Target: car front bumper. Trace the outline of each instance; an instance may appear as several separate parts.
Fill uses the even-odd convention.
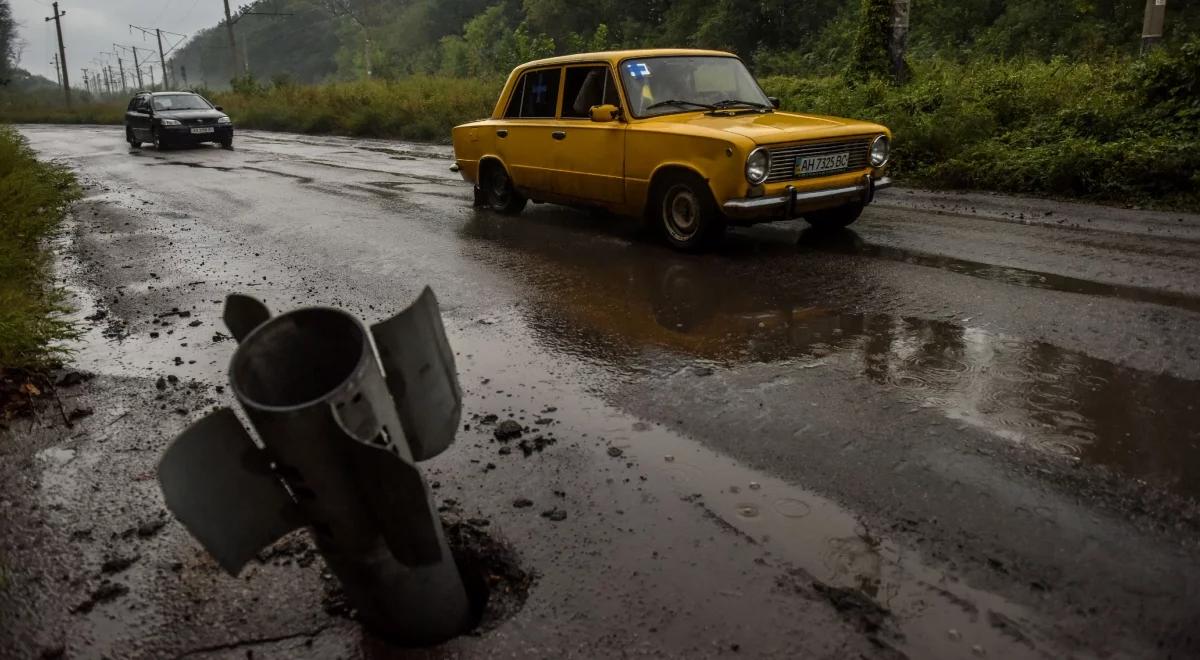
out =
[[[800,192],[790,185],[783,194],[758,197],[751,197],[729,200],[722,205],[723,212],[729,219],[737,221],[764,221],[790,219],[806,212],[829,208],[857,201],[867,205],[872,201],[875,193],[892,185],[892,180],[886,177],[874,178],[869,174],[863,176],[859,182],[853,185]]]
[[[172,142],[218,142],[233,139],[233,125],[220,125],[210,126],[214,129],[212,133],[191,133],[191,129],[196,127],[184,125],[185,126],[168,126],[160,127],[163,137]]]

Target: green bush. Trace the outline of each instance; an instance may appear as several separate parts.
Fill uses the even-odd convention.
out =
[[[216,94],[213,100],[231,114],[239,127],[371,137],[385,137],[448,142],[450,130],[456,124],[490,115],[503,81],[423,76],[413,76],[397,80],[377,80],[337,83],[319,86],[279,85]]]
[[[1173,53],[1160,52],[1138,60],[1120,57],[1087,61],[980,61],[964,64],[935,59],[913,62],[913,80],[904,86],[893,86],[876,79],[850,86],[838,75],[816,78],[768,77],[762,81],[769,94],[780,96],[787,109],[874,120],[887,125],[895,134],[892,173],[906,181],[935,187],[968,188],[1131,202],[1166,207],[1200,208],[1200,43],[1193,42]]]

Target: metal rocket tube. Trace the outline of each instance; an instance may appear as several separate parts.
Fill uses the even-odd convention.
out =
[[[168,449],[160,466],[160,482],[171,510],[232,574],[264,544],[299,526],[308,526],[323,557],[368,626],[389,638],[411,645],[433,644],[466,631],[472,620],[471,604],[423,478],[413,461],[436,455],[451,443],[460,413],[461,396],[433,294],[428,289],[410,309],[368,330],[357,318],[334,308],[305,308],[271,318],[260,302],[234,295],[226,307],[226,321],[240,342],[230,365],[230,385],[264,448],[255,447],[230,410],[218,411],[189,428]],[[208,474],[198,476],[193,469],[201,464]]]

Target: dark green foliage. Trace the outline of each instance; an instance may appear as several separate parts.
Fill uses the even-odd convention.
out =
[[[917,61],[910,84],[897,87],[876,79],[851,88],[838,76],[813,78],[769,77],[762,80],[767,92],[781,97],[789,109],[872,119],[888,125],[896,134],[892,173],[907,181],[939,187],[968,188],[1135,202],[1154,206],[1200,209],[1200,101],[1194,91],[1200,86],[1199,39],[1171,52],[1161,52],[1138,61],[1116,56],[1088,61],[985,60],[964,65],[942,60]]]
[[[886,78],[890,76],[891,65],[888,48],[891,29],[891,0],[861,0],[861,7],[852,55],[846,71],[847,79],[858,81],[865,80],[871,77]]]
[[[0,370],[42,368],[65,352],[59,341],[74,335],[72,326],[61,317],[64,311],[61,292],[46,283],[50,281],[48,240],[66,213],[68,203],[78,195],[73,175],[63,167],[37,161],[22,139],[11,128],[0,126],[0,198],[5,201],[0,207]]]

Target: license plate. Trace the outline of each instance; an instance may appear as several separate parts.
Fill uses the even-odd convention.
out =
[[[800,176],[807,176],[828,171],[846,169],[849,165],[849,152],[817,156],[800,157],[796,160],[795,175]]]
[[[198,128],[191,128],[191,134],[201,134],[214,133],[214,128],[210,127],[202,127]]]

